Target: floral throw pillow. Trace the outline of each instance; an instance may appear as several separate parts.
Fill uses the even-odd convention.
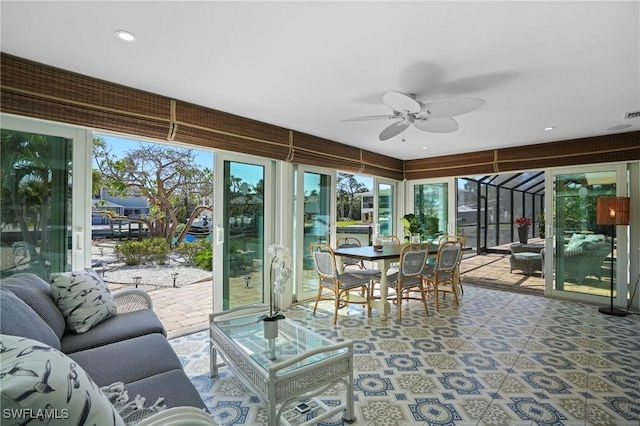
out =
[[[1,334],[0,339],[0,357],[1,363],[0,388],[3,413],[2,424],[30,424],[34,420],[33,424],[46,424],[50,426],[85,425],[124,426],[124,422],[108,398],[82,368],[71,359],[61,352],[36,340]]]
[[[90,269],[86,269],[82,271],[55,274],[51,274],[52,279],[51,292],[55,302],[62,313],[69,329],[78,334],[84,333],[100,322],[116,314],[116,305],[109,289],[105,282],[100,278],[96,272]]]

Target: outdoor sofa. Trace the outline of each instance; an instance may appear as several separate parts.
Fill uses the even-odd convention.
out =
[[[103,293],[95,291],[92,281],[101,281],[95,272],[88,270],[78,274],[61,274],[50,284],[34,274],[16,274],[0,281],[0,353],[2,357],[1,389],[3,409],[18,409],[16,416],[35,418],[29,424],[112,424],[165,425],[176,424],[215,425],[199,394],[185,373],[179,359],[167,339],[165,329],[153,310],[149,296],[141,290],[129,289],[111,294],[104,284]],[[89,305],[103,310],[97,314],[84,312],[82,322],[73,316]],[[61,301],[66,299],[71,302],[71,309]]]
[[[605,236],[601,234],[589,234],[575,233],[563,248],[563,263],[565,276],[578,284],[582,284],[587,276],[597,277],[600,282],[602,278],[602,265],[611,252],[611,241]],[[541,250],[542,260],[542,267],[544,271],[545,255],[546,249]]]

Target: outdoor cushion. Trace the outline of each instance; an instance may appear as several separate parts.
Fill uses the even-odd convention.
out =
[[[70,330],[76,333],[83,333],[102,321],[116,314],[116,305],[107,285],[97,273],[89,268],[82,271],[52,274],[52,281],[51,290],[53,298],[63,315]]]
[[[68,354],[82,350],[89,349],[132,338],[152,333],[158,333],[165,336],[166,332],[156,313],[150,309],[141,310],[125,313],[120,313],[101,322],[93,327],[88,331],[82,334],[76,334],[68,333],[60,340],[61,350]]]
[[[1,393],[3,410],[16,409],[31,410],[24,418],[14,418],[17,424],[29,419],[26,416],[41,414],[50,426],[85,425],[124,425],[123,421],[109,400],[81,367],[71,359],[54,348],[37,341],[16,336],[0,335],[0,341],[2,345],[1,361],[3,372]]]
[[[73,353],[68,355],[82,366],[99,386],[105,386],[115,382],[129,383],[160,373],[174,369],[182,369],[182,364],[170,344],[164,336],[158,333],[154,333],[103,346]],[[140,392],[144,396],[149,398],[148,394]]]
[[[64,333],[66,328],[65,319],[52,297],[50,284],[45,281],[36,275],[27,273],[19,273],[2,279],[1,287],[8,289],[23,301],[37,313],[49,326],[60,340]]]
[[[2,308],[2,313],[0,316],[0,333],[8,335],[26,337],[32,339],[37,340],[57,349],[60,349],[60,341],[54,332],[36,312],[9,290],[0,286],[0,305]]]

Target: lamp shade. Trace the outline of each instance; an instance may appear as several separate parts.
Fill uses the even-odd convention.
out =
[[[597,225],[629,225],[630,221],[630,197],[599,197],[597,200]]]

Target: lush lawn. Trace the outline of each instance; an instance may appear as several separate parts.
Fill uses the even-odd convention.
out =
[[[337,225],[338,227],[349,226],[358,224],[362,224],[360,220],[348,220],[346,221],[337,221]]]

